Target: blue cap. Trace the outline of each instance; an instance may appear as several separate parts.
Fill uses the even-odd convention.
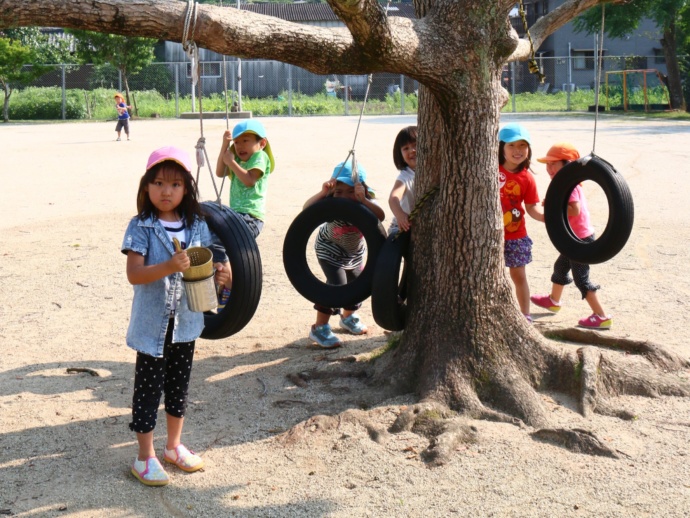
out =
[[[347,162],[341,162],[335,167],[333,172],[332,177],[338,181],[354,187],[352,171],[352,160],[348,158]],[[357,163],[358,178],[358,182],[363,184],[366,180],[366,171],[360,163]]]
[[[233,127],[232,134],[233,139],[238,138],[242,134],[248,132],[256,134],[260,138],[266,138],[266,132],[264,127],[258,120],[252,119],[248,119],[237,124]]]
[[[526,141],[531,147],[531,140],[529,132],[521,125],[516,123],[511,123],[506,125],[499,131],[498,140],[506,143],[510,143],[522,140]]]
[[[267,139],[266,131],[263,125],[258,120],[252,119],[248,119],[237,124],[233,127],[232,134],[233,140],[245,133],[252,133],[258,136],[260,139]],[[270,143],[266,140],[266,144],[263,150],[266,152],[269,157],[271,166],[271,173],[275,168],[275,162]],[[230,146],[230,151],[234,153],[234,144]]]

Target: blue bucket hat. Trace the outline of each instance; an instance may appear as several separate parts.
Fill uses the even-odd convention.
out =
[[[354,186],[352,166],[352,160],[348,159],[346,162],[342,162],[335,166],[333,173],[331,178],[351,186]],[[365,168],[357,161],[357,178],[359,183],[366,183],[367,174]],[[374,192],[371,188],[367,188],[369,193],[372,197],[376,196]]]
[[[354,186],[352,171],[352,160],[350,159],[346,162],[342,162],[335,166],[332,176],[335,179],[340,182],[346,183],[347,185]],[[357,165],[358,179],[359,183],[364,183],[366,180],[366,170],[359,162]]]
[[[531,147],[531,140],[529,132],[521,125],[516,123],[511,123],[505,125],[499,132],[498,136],[500,141],[507,143],[515,142],[521,140],[526,141]]]
[[[270,144],[267,139],[266,131],[263,125],[258,120],[248,119],[237,124],[233,127],[232,134],[233,140],[245,133],[253,133],[262,139],[266,139],[266,143],[264,150],[269,157],[271,166],[270,169],[271,173],[275,168],[275,161]],[[234,153],[234,143],[230,148],[230,152]]]

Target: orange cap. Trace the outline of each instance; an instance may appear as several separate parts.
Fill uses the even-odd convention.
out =
[[[114,98],[120,98],[124,100],[124,96],[121,93],[117,92],[119,93],[115,93]]]
[[[562,161],[570,161],[579,159],[580,155],[579,153],[572,144],[565,142],[555,144],[550,148],[545,157],[536,159],[538,162],[543,163]]]

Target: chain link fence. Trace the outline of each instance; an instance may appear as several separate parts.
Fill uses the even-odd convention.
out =
[[[230,60],[199,63],[201,79],[195,86],[191,81],[191,62],[153,63],[138,73],[127,78],[133,114],[139,117],[180,117],[201,111],[219,115],[236,111],[250,111],[256,116],[354,115],[360,113],[368,85],[368,75],[318,75],[298,67],[274,61]],[[657,68],[666,69],[660,57],[603,57],[601,74],[595,57],[540,57],[538,63],[547,78],[541,85],[537,77],[529,73],[526,62],[510,63],[504,68],[501,81],[511,97],[503,111],[519,112],[548,111],[586,111],[595,105],[595,89],[599,82],[599,109],[619,109],[640,104],[639,99],[644,99],[645,108],[668,109],[668,94],[664,83],[665,77]],[[30,85],[16,85],[9,106],[10,120],[43,119],[114,119],[115,113],[112,98],[114,91],[125,92],[124,77],[112,66],[76,65],[54,65]],[[368,115],[416,114],[419,82],[401,75],[381,73],[372,75],[364,113]],[[647,70],[623,74],[619,71]]]

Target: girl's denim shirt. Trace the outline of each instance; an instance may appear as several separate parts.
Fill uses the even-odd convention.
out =
[[[189,308],[181,273],[175,273],[150,283],[134,285],[134,294],[130,320],[126,340],[128,346],[139,352],[156,357],[163,357],[164,343],[169,319],[174,318],[173,343],[196,341],[204,328],[204,315],[200,312],[192,312]],[[131,251],[144,255],[146,266],[168,261],[174,253],[174,246],[168,234],[158,219],[149,217],[144,220],[134,217],[130,222],[127,228],[121,250],[125,254]],[[191,228],[187,230],[187,247],[198,246],[208,246],[211,242],[211,234],[205,221],[196,218]]]

